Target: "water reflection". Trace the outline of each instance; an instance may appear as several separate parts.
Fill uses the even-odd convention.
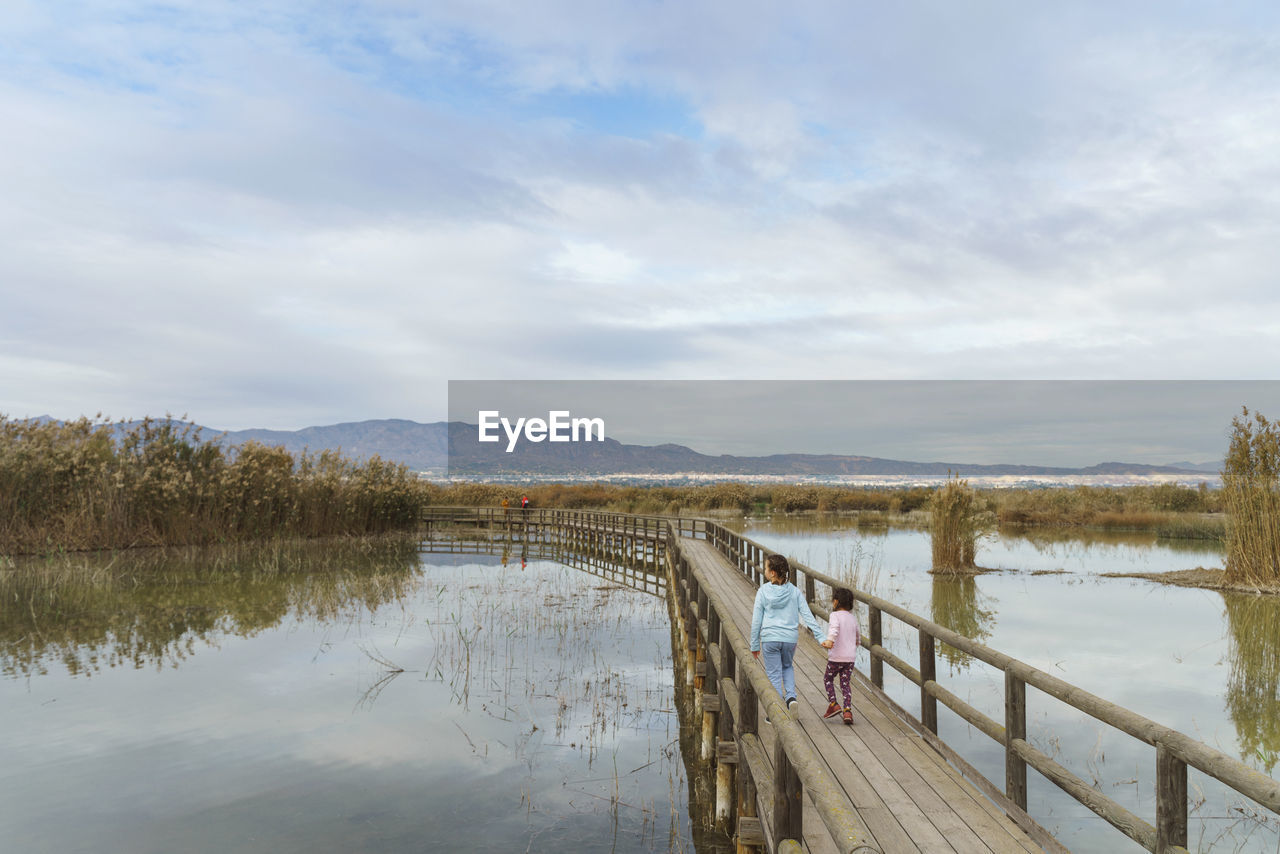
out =
[[[979,591],[977,579],[971,576],[954,578],[934,575],[931,599],[931,620],[976,641],[984,642],[991,636],[995,621],[995,597]],[[956,669],[968,668],[972,660],[970,656],[942,642],[937,648],[938,653]]]
[[[360,607],[370,612],[402,597],[416,584],[417,538],[395,537],[346,541],[299,541],[208,549],[157,549],[118,554],[82,554],[20,560],[0,573],[0,673],[12,677],[46,673],[53,662],[59,662],[73,675],[90,675],[109,667],[176,664],[190,656],[195,647],[211,645],[224,635],[248,637],[280,624],[289,614],[329,621]]]
[[[1225,593],[1224,598],[1230,643],[1229,654],[1230,671],[1226,687],[1226,707],[1238,731],[1243,758],[1261,765],[1269,774],[1273,772],[1280,757],[1280,597]]]
[[[670,634],[663,579],[644,570],[649,560],[611,542],[577,553],[556,542],[474,540],[424,543],[411,539],[67,556],[0,565],[0,780],[7,799],[0,820],[5,850],[188,851],[404,851],[427,847],[489,851],[566,849],[618,851],[723,850],[726,842],[695,820],[706,810],[683,766]]]
[[[483,554],[499,556],[501,566],[516,566],[526,570],[529,560],[551,560],[593,576],[661,597],[666,596],[666,576],[655,569],[652,552],[643,555],[624,545],[621,540],[602,544],[569,544],[548,531],[531,539],[509,536],[502,532],[446,533],[431,532],[421,544],[422,554]]]

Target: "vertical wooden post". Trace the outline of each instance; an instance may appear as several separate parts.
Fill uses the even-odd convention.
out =
[[[758,723],[758,699],[750,681],[740,669],[735,681],[739,691],[739,705],[735,718],[736,730],[740,737],[744,734],[756,734]],[[757,802],[757,790],[750,773],[748,762],[740,759],[737,768],[736,780],[737,798],[737,814],[739,821],[744,818],[754,818],[758,815]],[[753,854],[760,849],[756,846],[743,844],[740,838],[736,840],[736,854]]]
[[[1013,749],[1014,740],[1026,740],[1026,708],[1025,683],[1007,669],[1005,675],[1006,780],[1006,795],[1024,811],[1027,806],[1027,780],[1026,763]]]
[[[938,730],[937,715],[937,699],[926,690],[927,682],[936,681],[936,669],[935,644],[933,636],[923,630],[919,630],[919,647],[921,688],[921,722],[929,731],[936,735]]]
[[[774,757],[774,805],[773,824],[777,841],[790,838],[803,843],[803,807],[802,798],[803,792],[800,779],[783,746],[782,740],[778,739],[775,744]]]
[[[695,714],[701,714],[701,678],[697,673],[697,662],[705,658],[699,631],[699,582],[691,571],[686,570],[689,584],[688,590],[687,619],[690,644],[688,663],[687,683],[695,688],[694,699]]]
[[[714,821],[717,827],[724,829],[733,827],[735,801],[734,792],[734,766],[741,761],[733,735],[733,711],[724,705],[725,697],[723,691],[720,691],[721,708],[718,719],[716,780]],[[732,674],[734,670],[728,669],[724,673]]]
[[[715,758],[715,744],[718,727],[718,716],[720,712],[720,698],[718,671],[714,660],[706,659],[707,677],[703,687],[710,683],[714,690],[706,694],[702,706],[701,758],[705,761]],[[700,697],[704,689],[699,689]]]
[[[812,604],[816,599],[816,590],[815,581],[810,572],[805,571],[805,592],[806,602]]]
[[[720,689],[719,678],[719,663],[707,656],[706,652],[715,641],[716,637],[712,624],[716,621],[715,612],[704,591],[699,593],[700,614],[706,614],[707,628],[707,635],[700,640],[698,658],[706,670],[706,677],[699,676],[697,688],[700,698],[706,693],[708,697],[701,702],[702,716],[702,735],[701,756],[703,760],[711,760],[715,755],[715,742]],[[713,707],[708,708],[708,699]],[[706,692],[708,684],[712,690]]]
[[[1162,852],[1173,846],[1186,848],[1188,835],[1187,804],[1187,765],[1163,745],[1157,743],[1156,820],[1157,839],[1156,852]]]
[[[869,642],[872,647],[883,646],[882,629],[882,615],[879,608],[868,604],[869,614]],[[869,671],[872,684],[879,688],[883,689],[883,660],[873,653],[870,657]]]

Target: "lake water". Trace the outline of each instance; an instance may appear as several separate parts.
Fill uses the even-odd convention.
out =
[[[438,553],[454,544],[389,541],[80,556],[0,567],[0,851],[37,852],[528,850],[722,851],[727,840],[701,827],[706,805],[686,770],[697,728],[681,729],[667,608],[659,581],[594,559],[469,544],[474,554]],[[734,520],[753,539],[913,610],[1275,774],[1280,746],[1280,599],[1168,587],[1098,574],[1221,566],[1215,549],[1138,535],[1003,537],[982,544],[977,562],[1006,570],[959,581],[931,577],[927,534],[903,529],[859,530],[840,518]],[[1148,821],[1154,817],[1154,752],[1029,689],[1031,741]],[[1191,851],[1280,851],[1280,824],[1192,771]],[[1031,811],[1076,852],[1139,849],[1031,771]],[[1002,719],[1001,675],[943,647],[939,681],[989,715]],[[1003,779],[1003,750],[940,707],[941,735],[997,784]],[[886,647],[913,661],[915,633],[886,618]],[[886,667],[886,688],[906,709],[919,712],[918,691]]]
[[[1224,565],[1221,550],[1199,541],[1158,540],[1151,534],[1060,533],[1001,534],[980,543],[976,563],[1005,570],[952,581],[931,575],[928,532],[899,528],[859,529],[846,517],[801,516],[732,520],[730,526],[766,546],[895,603],[1118,704],[1195,737],[1267,774],[1280,772],[1280,599],[1166,586],[1142,580],[1100,577],[1103,572],[1154,572]],[[1154,750],[1028,687],[1030,742],[1149,822],[1154,820]],[[1280,852],[1280,817],[1234,795],[1193,769],[1190,773],[1192,850]],[[1030,812],[1074,851],[1142,851],[1030,769]],[[998,722],[1003,720],[1002,673],[940,645],[939,682]],[[1003,749],[939,704],[940,735],[999,786],[1003,780]],[[886,647],[909,662],[917,659],[915,631],[885,616]],[[913,714],[920,714],[919,689],[885,666],[885,690]]]
[[[0,573],[0,845],[13,852],[345,852],[582,850],[636,852],[719,849],[725,841],[694,826],[681,748],[667,607],[663,597],[550,560],[510,554],[422,554],[416,541],[371,544],[166,552],[23,563]]]

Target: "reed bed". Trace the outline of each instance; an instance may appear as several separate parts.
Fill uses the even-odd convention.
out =
[[[1000,524],[1034,526],[1078,526],[1117,529],[1156,530],[1175,519],[1204,514],[1221,514],[1225,509],[1221,490],[1212,490],[1202,483],[1198,488],[1169,484],[1110,487],[1077,486],[1070,488],[985,490],[984,495],[990,500]]]
[[[0,553],[14,554],[143,546],[208,544],[276,537],[313,537],[374,534],[415,527],[421,516],[424,485],[403,466],[374,458],[358,464],[330,450],[296,457],[283,449],[252,443],[230,448],[173,419],[147,419],[133,426],[86,418],[70,422],[12,420],[0,415]]]
[[[636,513],[669,514],[690,511],[732,510],[744,513],[759,512],[864,512],[881,514],[883,520],[926,507],[932,490],[928,488],[877,489],[811,485],[719,483],[695,486],[629,486],[601,483],[515,485],[494,483],[457,482],[450,484],[430,484],[426,490],[429,504],[441,506],[497,506],[505,499],[517,507],[521,496],[528,495],[533,506],[566,509],[591,509]]]
[[[1270,421],[1258,412],[1251,417],[1246,407],[1232,422],[1232,433],[1223,474],[1223,492],[1230,518],[1227,534],[1227,581],[1273,588],[1280,586],[1280,423]]]
[[[534,507],[607,510],[618,512],[668,514],[728,511],[750,514],[819,512],[856,515],[859,526],[927,526],[927,511],[936,487],[860,487],[725,483],[694,486],[646,487],[600,483],[523,485],[460,482],[446,485],[430,484],[426,489],[426,501],[439,506],[498,506],[505,498],[514,508],[526,494]],[[1225,516],[1221,490],[1164,484],[1148,486],[1011,489],[974,489],[977,496],[999,524],[1017,527],[1085,527],[1112,530],[1152,531],[1163,537],[1220,540],[1225,536]]]

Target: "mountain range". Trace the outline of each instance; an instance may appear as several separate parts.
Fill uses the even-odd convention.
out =
[[[252,429],[222,433],[200,427],[204,436],[221,435],[224,442],[235,445],[250,441],[281,446],[292,452],[338,449],[351,458],[364,460],[374,455],[404,464],[415,471],[470,476],[528,473],[582,477],[595,475],[692,473],[751,476],[900,475],[941,476],[948,474],[1003,476],[1128,475],[1215,473],[1221,463],[1181,463],[1165,466],[1106,461],[1082,469],[1018,464],[975,464],[951,461],[916,462],[855,455],[786,453],[763,456],[706,455],[676,443],[651,446],[624,444],[612,439],[586,443],[520,442],[512,453],[505,453],[505,443],[479,444],[476,425],[459,422],[422,423],[401,419],[383,419],[311,427],[295,431]]]

